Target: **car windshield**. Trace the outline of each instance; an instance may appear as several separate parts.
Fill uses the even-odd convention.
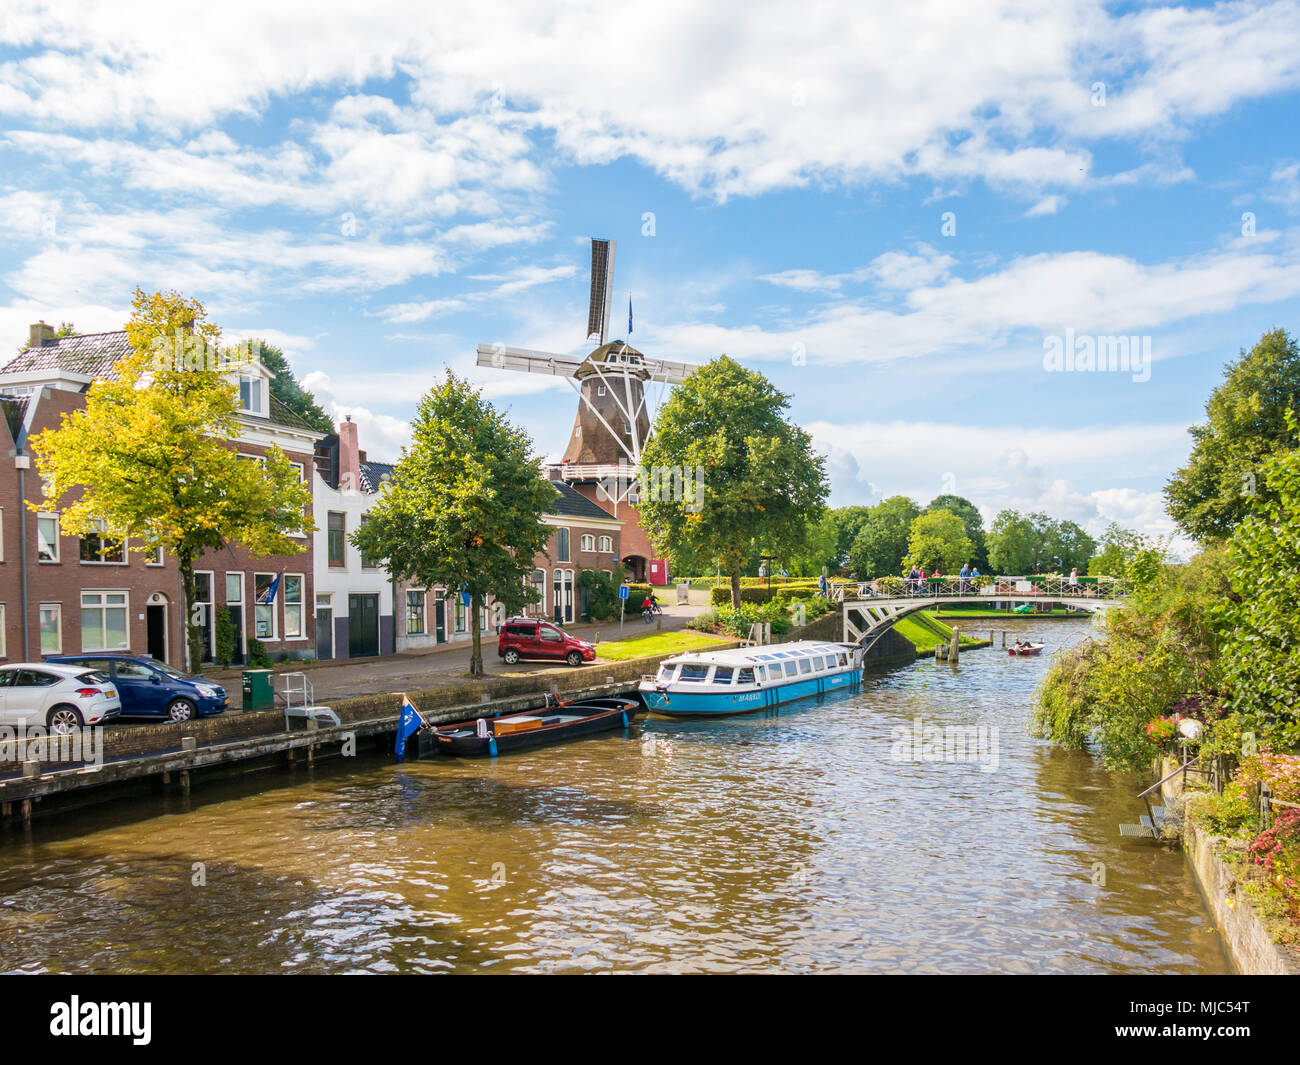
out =
[[[149,664],[152,668],[170,677],[180,679],[187,679],[189,675],[165,663],[154,661]]]

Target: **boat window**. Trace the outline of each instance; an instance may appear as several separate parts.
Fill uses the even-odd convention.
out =
[[[797,673],[797,663],[788,660],[784,665],[784,671],[786,676],[795,676]]]
[[[664,665],[660,667],[657,679],[659,683],[667,683],[671,681],[676,671],[676,666]]]
[[[834,664],[834,660],[833,656],[824,656],[819,661],[819,668],[824,669],[832,668]]]
[[[748,668],[741,668],[739,672],[737,683],[743,685],[755,683],[755,673],[754,669]]]
[[[714,683],[721,684],[731,684],[734,671],[732,667],[719,666],[715,668],[715,673],[713,679]]]
[[[759,661],[769,661],[773,660],[776,656],[769,654],[757,656]]]
[[[844,666],[848,664],[847,655],[846,653],[840,653],[838,656],[838,663],[840,666]]]
[[[805,658],[799,662],[800,673],[807,674],[812,672],[812,663],[811,659]]]
[[[681,666],[679,680],[685,682],[702,682],[707,679],[710,667],[705,664],[686,664]]]

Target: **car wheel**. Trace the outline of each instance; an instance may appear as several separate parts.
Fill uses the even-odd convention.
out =
[[[583,660],[582,656],[578,651],[569,652],[566,658],[567,664],[571,667],[577,667],[583,664]]]
[[[520,660],[520,655],[518,651],[512,649],[506,651],[503,656],[505,663],[512,665],[517,664]]]
[[[169,720],[175,722],[182,722],[194,719],[196,715],[196,708],[194,703],[185,698],[177,698],[168,703],[167,714]]]
[[[66,704],[53,707],[47,716],[47,724],[52,734],[67,734],[83,727],[83,719],[81,713],[74,707]]]

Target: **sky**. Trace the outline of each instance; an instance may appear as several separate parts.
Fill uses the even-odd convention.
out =
[[[835,506],[960,493],[990,518],[1005,506],[1075,520],[1096,534],[1111,520],[1153,534],[1172,533],[1160,488],[1189,452],[1188,432],[1228,362],[1273,327],[1295,329],[1300,280],[1300,1],[1173,5],[989,0],[799,4],[699,2],[427,5],[389,2],[100,4],[9,0],[0,14],[0,337],[18,348],[33,321],[73,322],[82,333],[122,327],[134,288],[175,289],[202,300],[230,343],[254,335],[278,344],[329,413],[355,419],[370,458],[397,459],[420,395],[448,369],[471,379],[535,439],[539,455],[558,457],[571,431],[576,400],[566,382],[474,365],[479,342],[584,354],[591,236],[618,240],[611,333],[649,354],[702,363],[724,352],[770,377],[827,458]],[[1133,357],[1090,371],[1085,355],[1124,337]]]

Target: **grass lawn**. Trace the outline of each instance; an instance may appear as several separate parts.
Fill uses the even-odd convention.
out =
[[[950,643],[953,628],[934,618],[927,610],[900,620],[893,628],[911,642],[919,652],[932,652],[936,643]],[[963,634],[961,640],[963,645],[976,642],[976,639]]]
[[[719,644],[734,641],[698,632],[678,631],[665,633],[655,632],[632,637],[619,641],[603,641],[595,647],[599,658],[617,661],[703,649]]]

